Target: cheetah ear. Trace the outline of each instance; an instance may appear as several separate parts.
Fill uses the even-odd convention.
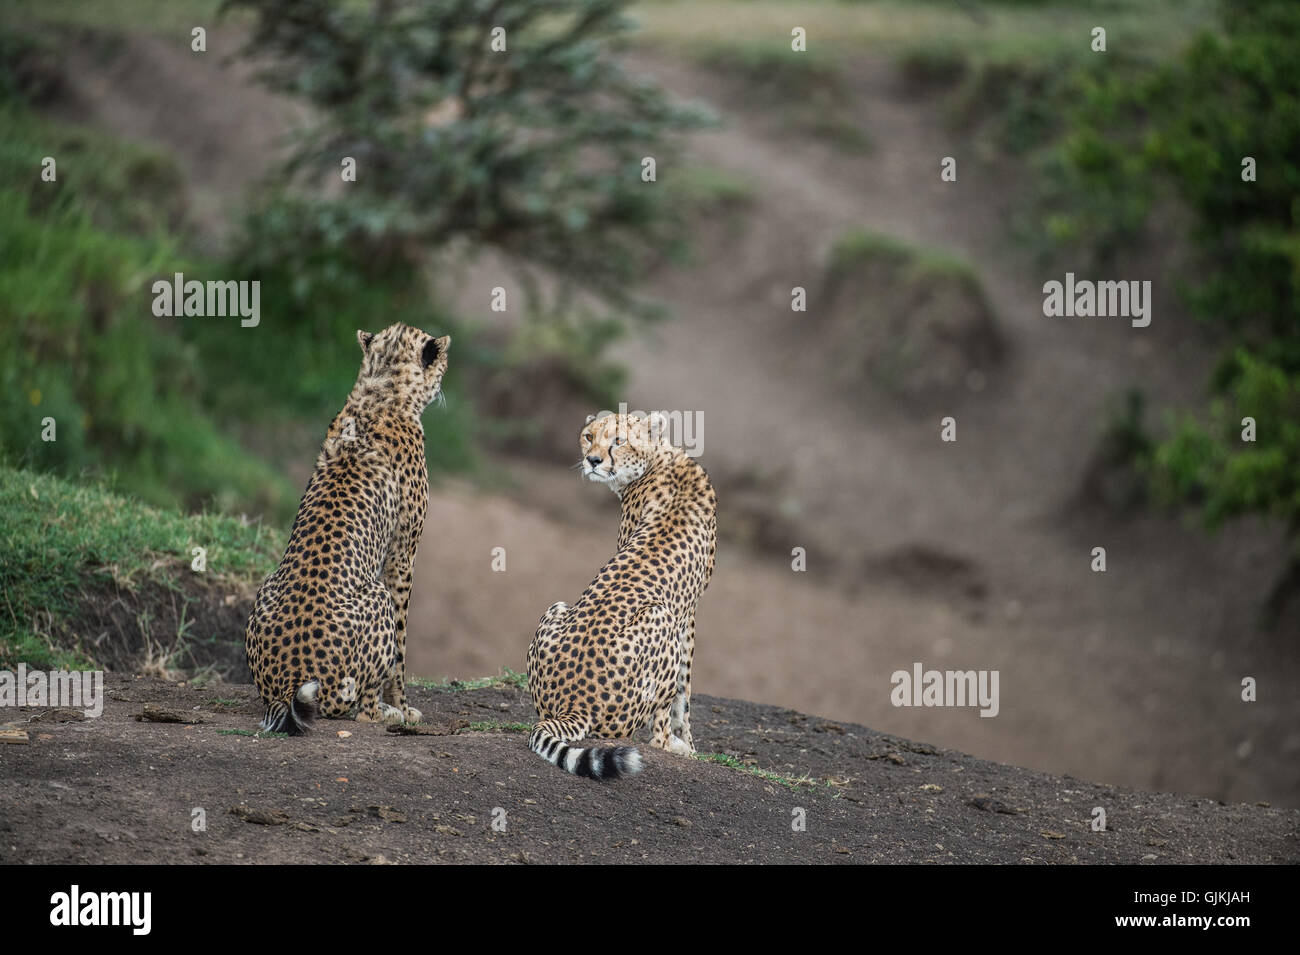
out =
[[[666,440],[668,435],[669,423],[667,418],[662,412],[656,411],[649,414],[647,419],[650,435],[652,440]]]
[[[359,329],[357,332],[357,340],[363,352],[367,350],[374,337],[373,334]]]
[[[589,424],[596,419],[597,416],[594,414],[589,414],[586,419],[586,423]]]

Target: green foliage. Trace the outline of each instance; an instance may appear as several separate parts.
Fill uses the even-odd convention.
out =
[[[1256,513],[1282,520],[1294,536],[1300,531],[1300,375],[1255,354],[1240,346],[1229,356],[1219,396],[1212,403],[1208,425],[1188,415],[1181,416],[1171,437],[1157,448],[1155,458],[1160,489],[1169,499],[1198,501],[1209,527],[1216,527],[1228,519]],[[1242,441],[1243,417],[1254,417],[1257,431],[1255,442]]]
[[[47,100],[60,88],[59,76],[53,62],[57,55],[57,49],[49,40],[24,31],[7,29],[0,22],[0,103],[10,102],[37,103]]]
[[[173,38],[183,36],[188,43],[189,32],[194,26],[211,24],[222,0],[73,0],[41,0],[37,3],[9,4],[13,10],[0,12],[22,13],[28,21],[36,20],[61,27],[109,31],[135,30],[165,33]]]
[[[357,181],[342,184],[350,198],[328,209],[336,234],[349,237],[354,256],[442,246],[456,239],[497,247],[518,261],[547,270],[627,311],[646,313],[631,291],[647,256],[662,244],[670,228],[652,185],[641,181],[641,158],[653,155],[664,168],[671,158],[671,136],[703,124],[703,114],[676,104],[658,87],[627,75],[611,55],[627,34],[626,0],[497,0],[376,0],[339,5],[331,0],[228,0],[223,9],[247,10],[256,15],[247,53],[270,56],[262,74],[273,87],[307,100],[319,109],[320,125],[299,141],[285,172],[318,183],[339,183],[342,156],[357,160]],[[503,28],[507,52],[491,50],[493,28]],[[320,214],[305,200],[288,207],[309,218]]]
[[[22,627],[11,629],[8,624],[0,625],[0,668],[13,671],[21,662],[30,668],[42,670],[69,670],[94,669],[93,661],[78,650],[58,646],[30,629]]]
[[[1057,64],[1028,60],[1013,55],[1003,59],[985,60],[963,74],[965,78],[955,91],[949,103],[948,112],[954,123],[968,129],[983,123],[999,148],[1015,154],[1023,154],[1047,141],[1061,125],[1062,104],[1069,102],[1073,92],[1071,88],[1089,68],[1083,68],[1078,72],[1061,70]],[[1101,66],[1092,66],[1098,72],[1103,72]]]
[[[1198,275],[1189,295],[1196,310],[1222,326],[1229,344],[1210,385],[1215,396],[1208,425],[1184,418],[1156,456],[1163,488],[1181,499],[1198,501],[1209,525],[1251,513],[1282,521],[1296,545],[1296,560],[1300,560],[1300,152],[1300,57],[1300,8],[1289,2],[1225,2],[1225,35],[1201,37],[1170,81],[1174,108],[1155,117],[1148,148],[1154,167],[1165,172],[1195,216]],[[1248,155],[1257,161],[1257,182],[1243,182],[1241,160]],[[1242,417],[1254,417],[1258,432],[1254,443],[1241,440]]]
[[[1281,522],[1295,544],[1293,567],[1300,566],[1300,151],[1300,6],[1283,0],[1224,0],[1222,31],[1201,34],[1179,60],[1139,74],[1094,75],[1077,82],[1078,94],[1061,139],[1041,160],[1040,175],[1056,185],[1043,223],[1059,249],[1104,250],[1097,261],[1121,254],[1144,232],[1155,213],[1173,206],[1189,215],[1192,260],[1182,276],[1187,302],[1221,334],[1225,350],[1210,383],[1212,399],[1207,419],[1184,412],[1176,417],[1171,434],[1149,454],[1153,484],[1162,499],[1196,504],[1211,529],[1232,518],[1258,514]],[[1242,418],[1254,418],[1258,431],[1253,443],[1242,439]],[[1243,158],[1255,160],[1257,181],[1243,181]]]
[[[745,46],[719,46],[702,49],[698,55],[701,62],[713,69],[731,74],[745,81],[747,91],[758,101],[774,101],[783,100],[831,102],[847,95],[843,66],[834,60],[811,57],[792,50],[787,43],[779,43]]]
[[[923,283],[947,279],[959,284],[973,294],[982,294],[979,277],[971,265],[962,259],[937,250],[915,246],[890,235],[863,230],[853,230],[838,238],[830,251],[829,276],[833,281],[849,276],[870,263],[882,264],[899,271],[901,280],[911,283]]]
[[[1280,0],[1226,0],[1223,35],[1206,34],[1196,42],[1170,82],[1172,109],[1156,116],[1147,148],[1154,165],[1174,178],[1180,195],[1197,214],[1197,241],[1210,268],[1197,287],[1194,302],[1203,313],[1223,317],[1238,329],[1256,323],[1265,338],[1289,337],[1293,351],[1272,356],[1294,370],[1300,365],[1300,270],[1300,56],[1300,6]],[[1242,158],[1254,157],[1258,168],[1257,182],[1242,182]]]
[[[97,229],[139,237],[158,237],[178,231],[185,218],[184,185],[180,171],[171,158],[151,149],[120,142],[88,129],[47,121],[24,108],[14,98],[0,98],[0,125],[6,132],[0,140],[0,183],[7,193],[24,197],[30,215],[38,217],[69,210],[79,210]],[[57,158],[57,181],[52,183],[41,180],[41,162],[46,156]],[[12,38],[0,42],[0,77],[4,76],[5,45],[14,43]]]
[[[224,267],[230,274],[256,276],[260,283],[262,320],[256,329],[230,329],[217,323],[186,323],[182,334],[202,355],[206,374],[200,384],[203,403],[219,420],[242,430],[256,444],[256,432],[295,424],[318,443],[333,415],[341,408],[359,369],[360,353],[354,336],[357,329],[377,331],[397,321],[453,337],[454,361],[444,386],[447,406],[431,409],[424,417],[427,461],[434,470],[462,470],[473,465],[476,421],[460,381],[493,357],[475,349],[472,340],[448,316],[431,312],[428,288],[417,266],[390,243],[382,225],[356,222],[347,203],[315,203],[278,195],[246,214],[239,246]]]
[[[195,394],[205,374],[200,355],[151,311],[151,281],[187,267],[170,235],[184,221],[183,180],[174,162],[159,153],[39,117],[12,98],[0,103],[0,122],[7,132],[0,145],[0,459],[67,474],[94,473],[158,504],[283,511],[291,508],[295,493],[271,468],[247,454],[200,411]],[[25,51],[44,48],[49,39],[13,33],[0,44],[0,76],[21,73]],[[40,176],[43,156],[57,158],[57,179],[47,183]],[[53,419],[56,441],[43,440],[46,419]]]
[[[207,567],[212,576],[243,586],[258,582],[275,567],[285,534],[257,523],[211,514],[188,516],[160,509],[84,482],[75,483],[49,475],[0,465],[0,594],[0,667],[24,660],[32,665],[69,660],[68,651],[52,647],[30,628],[39,613],[66,619],[75,608],[75,597],[91,586],[111,581],[128,588],[147,580],[175,587],[179,574],[189,574],[190,548],[200,543],[207,551]]]
[[[77,208],[59,204],[37,217],[22,194],[0,189],[0,451],[14,461],[66,473],[93,471],[111,477],[153,503],[275,509],[293,494],[268,466],[251,459],[201,415],[193,399],[199,373],[195,352],[154,323],[146,282],[172,267],[172,249],[161,241],[126,238],[101,231]],[[53,419],[56,441],[42,440],[48,419]]]

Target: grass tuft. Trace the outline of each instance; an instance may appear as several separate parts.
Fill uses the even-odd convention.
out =
[[[157,508],[92,484],[76,484],[57,477],[0,465],[0,594],[0,665],[11,666],[21,662],[48,667],[64,663],[88,664],[85,647],[61,648],[51,635],[62,630],[76,631],[77,595],[108,583],[129,591],[148,583],[180,589],[181,575],[191,575],[192,547],[205,547],[208,579],[240,590],[257,585],[275,566],[285,537],[282,532],[257,522],[213,514],[185,515]]]
[[[408,684],[416,687],[444,692],[461,692],[491,688],[506,688],[527,689],[527,674],[516,671],[508,667],[503,667],[501,675],[495,676],[487,676],[468,680],[448,679],[437,681],[420,678],[408,678]]]
[[[822,784],[807,774],[798,777],[747,765],[735,757],[725,753],[702,753],[696,752],[695,758],[705,762],[710,762],[749,774],[779,784],[796,791],[804,788],[813,789],[819,788]],[[833,784],[827,781],[828,788]]]

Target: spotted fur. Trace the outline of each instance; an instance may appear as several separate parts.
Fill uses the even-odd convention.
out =
[[[662,437],[666,425],[661,416],[610,415],[589,418],[579,437],[582,473],[590,480],[608,485],[620,497],[622,509],[617,551],[572,607],[558,601],[543,614],[528,652],[529,687],[540,718],[529,739],[532,751],[572,774],[607,780],[639,771],[642,759],[634,747],[585,748],[568,745],[588,737],[625,738],[651,721],[651,745],[682,756],[694,753],[689,713],[696,608],[712,574],[716,549],[716,496],[706,471],[691,457]]]
[[[266,707],[262,728],[301,735],[317,712],[332,719],[352,715],[360,721],[418,722],[422,714],[408,703],[405,690],[406,628],[413,567],[427,509],[428,487],[421,413],[440,394],[451,338],[436,338],[408,325],[395,324],[377,334],[357,332],[363,355],[359,377],[344,407],[331,423],[298,511],[283,558],[258,591],[246,630],[246,654],[253,678]]]

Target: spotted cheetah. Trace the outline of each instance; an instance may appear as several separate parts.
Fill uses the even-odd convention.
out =
[[[572,774],[608,780],[640,771],[642,757],[634,747],[579,748],[566,744],[589,737],[625,738],[653,719],[651,745],[682,756],[694,753],[689,717],[696,606],[712,575],[716,549],[716,495],[704,467],[663,437],[667,424],[661,414],[590,416],[580,435],[581,471],[589,480],[609,486],[620,498],[622,511],[617,550],[572,607],[557,601],[541,618],[526,659],[529,685],[540,718],[530,737],[530,750]]]
[[[408,704],[405,691],[406,628],[413,567],[427,509],[428,490],[422,412],[441,392],[451,338],[437,338],[399,322],[376,334],[357,331],[363,357],[357,381],[343,408],[331,423],[300,505],[283,558],[258,591],[246,630],[246,654],[252,675],[266,708],[262,728],[302,735],[318,712],[333,719],[351,714],[365,722],[418,722],[422,714]]]

